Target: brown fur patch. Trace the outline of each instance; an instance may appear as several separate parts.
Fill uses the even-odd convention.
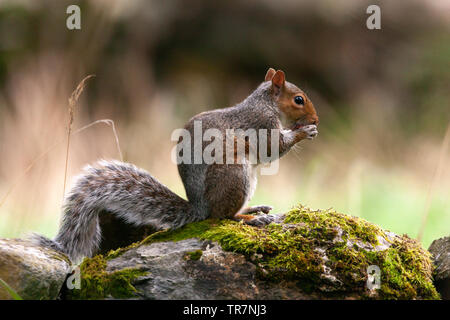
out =
[[[240,220],[249,221],[255,218],[255,216],[251,215],[236,214],[234,217],[236,220]]]
[[[278,101],[278,106],[281,111],[287,116],[287,118],[293,121],[303,121],[302,125],[311,124],[318,124],[319,120],[316,111],[312,102],[303,91],[294,85],[287,82],[282,89],[279,96]],[[294,98],[297,96],[301,96],[304,101],[304,105],[299,105],[295,103]]]

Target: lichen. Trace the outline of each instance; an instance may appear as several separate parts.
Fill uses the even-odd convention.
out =
[[[135,297],[137,292],[132,283],[132,281],[141,276],[147,275],[145,274],[147,273],[137,268],[128,268],[117,271],[110,272],[106,270],[107,265],[107,261],[102,255],[98,255],[92,258],[85,258],[80,266],[81,282],[80,289],[74,289],[69,291],[67,297],[69,299],[102,299],[111,297],[120,299],[125,298]]]
[[[278,282],[284,280],[296,282],[305,292],[318,294],[325,297],[337,297],[347,294],[356,294],[363,298],[404,299],[436,299],[440,298],[432,283],[432,267],[429,253],[416,241],[404,236],[389,237],[381,228],[362,219],[330,210],[311,210],[302,206],[297,206],[287,213],[282,224],[271,224],[262,228],[251,227],[241,222],[213,219],[192,223],[174,231],[161,231],[153,234],[142,241],[125,248],[112,251],[100,259],[101,267],[96,266],[94,276],[84,279],[97,295],[104,297],[106,291],[112,291],[112,281],[106,281],[108,290],[99,288],[105,285],[105,265],[107,260],[112,259],[129,249],[145,244],[164,241],[178,241],[190,238],[196,238],[218,242],[224,250],[244,254],[257,268],[257,275],[260,280]],[[381,271],[381,288],[374,294],[366,288],[367,268],[371,265],[377,265]],[[133,273],[124,280],[126,295],[133,292],[131,282],[137,273]],[[96,260],[94,258],[86,261],[84,270],[89,273],[91,266]],[[386,248],[376,249],[380,244],[380,239],[389,244]],[[192,252],[189,257],[194,260],[202,256]]]

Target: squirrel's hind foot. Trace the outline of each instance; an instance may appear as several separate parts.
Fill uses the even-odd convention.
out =
[[[268,225],[273,222],[278,223],[284,220],[284,215],[282,214],[263,214],[254,216],[252,215],[237,214],[234,218],[235,220],[242,221],[246,224],[249,225],[258,227],[262,227]]]
[[[249,225],[261,227],[267,225],[276,220],[275,216],[271,214],[267,214],[274,208],[266,205],[259,205],[257,206],[253,206],[242,209],[239,213],[235,215],[234,219],[240,221],[244,221],[244,223]],[[258,214],[262,212],[264,214]],[[254,214],[256,215],[249,215]]]
[[[273,208],[273,207],[265,205],[257,205],[259,206],[254,206],[245,208],[240,211],[239,214],[256,214],[261,212],[265,214],[268,214]]]
[[[281,215],[273,214],[266,214],[264,215],[258,215],[253,217],[253,219],[245,220],[244,219],[245,223],[252,226],[261,227],[268,225],[273,222],[275,222],[275,223],[279,221],[279,216]]]

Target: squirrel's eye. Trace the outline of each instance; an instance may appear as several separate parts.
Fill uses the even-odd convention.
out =
[[[296,96],[294,99],[295,103],[299,105],[303,105],[304,104],[304,100],[302,96]]]

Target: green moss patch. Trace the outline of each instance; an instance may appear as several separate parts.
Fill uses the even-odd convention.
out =
[[[98,255],[92,258],[86,258],[80,266],[81,280],[81,288],[71,290],[68,294],[68,299],[103,299],[108,297],[119,298],[117,299],[134,297],[136,294],[136,289],[132,286],[132,281],[138,277],[146,275],[146,273],[138,269],[129,268],[113,272],[106,271],[107,261],[102,255]]]
[[[362,219],[335,212],[331,210],[311,210],[302,206],[298,206],[287,213],[282,224],[271,224],[263,228],[255,228],[236,221],[208,219],[204,221],[193,223],[174,231],[162,231],[151,235],[142,241],[125,248],[112,251],[104,258],[100,268],[97,266],[93,275],[84,280],[101,297],[113,289],[111,275],[105,275],[103,264],[108,260],[116,257],[132,247],[163,241],[178,241],[190,238],[197,238],[219,242],[224,250],[243,254],[257,266],[257,277],[262,280],[277,282],[284,280],[296,282],[305,292],[316,293],[321,296],[336,297],[354,294],[364,298],[405,299],[436,299],[440,298],[432,283],[432,267],[429,253],[416,241],[405,236],[388,238],[382,229]],[[371,265],[377,265],[381,271],[381,288],[374,293],[366,289],[367,269]],[[134,292],[130,282],[136,276],[135,269],[130,275],[114,276],[114,279],[124,279],[125,295]],[[192,252],[187,255],[192,260],[200,259],[201,252]],[[389,248],[374,249],[380,245],[380,239],[389,244]],[[94,262],[93,257],[84,267],[89,274],[89,264]]]
[[[336,233],[338,228],[343,231],[344,240],[349,239],[359,240],[369,244],[376,245],[378,244],[377,236],[385,237],[383,230],[377,226],[368,222],[363,219],[340,213],[338,213],[331,209],[325,210],[311,210],[303,206],[299,206],[287,213],[285,223],[296,223],[305,224],[304,232],[320,241],[327,240],[333,240],[337,235]]]
[[[194,250],[196,251],[188,252],[186,253],[185,258],[190,260],[194,260],[195,261],[200,259],[203,254],[203,251],[201,250]]]
[[[374,258],[374,263],[379,263],[383,271],[381,281],[381,290],[383,297],[387,298],[406,299],[411,299],[419,297],[427,299],[439,299],[439,295],[431,281],[433,267],[431,264],[431,257],[430,253],[423,249],[418,242],[409,238],[405,235],[401,240],[396,240],[392,248],[379,253]]]

